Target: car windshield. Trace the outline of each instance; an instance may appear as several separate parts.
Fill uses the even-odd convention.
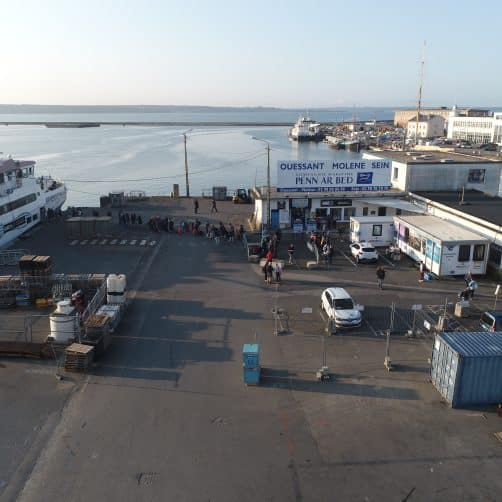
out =
[[[362,248],[362,251],[365,252],[374,252],[375,250],[375,248],[370,247],[369,247]]]
[[[494,319],[489,315],[485,313],[486,314],[483,314],[480,321],[489,326],[493,326],[494,322]]]
[[[341,299],[335,299],[334,304],[335,309],[339,310],[352,309],[354,308],[353,301],[349,298],[343,298]]]

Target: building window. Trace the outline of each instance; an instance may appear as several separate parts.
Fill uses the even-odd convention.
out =
[[[408,227],[404,227],[404,242],[408,243],[410,236],[410,231]]]
[[[397,180],[398,179],[398,175],[399,169],[396,167],[394,167],[393,170],[393,180]]]
[[[460,245],[459,247],[458,260],[460,262],[465,262],[470,260],[471,245]]]
[[[378,225],[373,225],[372,234],[372,236],[382,236],[382,225],[380,224]]]
[[[403,214],[402,213],[402,210],[400,208],[396,208],[396,213],[394,214],[399,215]]]
[[[386,216],[386,207],[384,207],[380,206],[378,209],[378,216]]]
[[[349,217],[354,217],[356,214],[356,208],[354,207],[349,207],[344,209],[344,216],[345,220],[349,220],[351,218]]]
[[[502,251],[499,246],[492,244],[490,248],[489,255],[489,261],[494,264],[498,267],[500,267],[502,259]]]
[[[367,216],[368,214],[368,207],[363,207],[363,211],[362,212],[363,216]]]
[[[485,255],[485,245],[483,244],[478,244],[474,246],[473,261],[478,261],[476,262],[484,261]]]

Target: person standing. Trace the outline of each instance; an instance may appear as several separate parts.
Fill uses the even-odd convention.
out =
[[[199,206],[198,200],[196,198],[194,201],[194,214],[198,214]]]
[[[211,201],[212,205],[211,209],[211,213],[215,212],[219,212],[218,211],[216,204],[216,200],[213,198]]]
[[[377,285],[379,289],[383,290],[383,285],[385,278],[386,272],[385,274],[385,269],[381,266],[379,267],[378,267],[376,271],[377,281]]]

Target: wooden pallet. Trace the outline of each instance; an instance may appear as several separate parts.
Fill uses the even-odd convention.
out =
[[[65,349],[65,357],[64,368],[68,371],[86,371],[90,366],[94,358],[94,347],[76,343],[74,343]]]

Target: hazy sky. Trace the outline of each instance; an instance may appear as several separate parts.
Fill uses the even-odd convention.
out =
[[[424,105],[502,105],[500,22],[502,18],[502,1],[476,2],[461,0],[407,2],[378,0],[267,0],[81,0],[0,0],[2,22],[0,32],[1,61],[0,103],[61,104],[171,104],[302,107],[355,105],[406,106],[416,103],[422,43],[427,41],[423,99]]]

